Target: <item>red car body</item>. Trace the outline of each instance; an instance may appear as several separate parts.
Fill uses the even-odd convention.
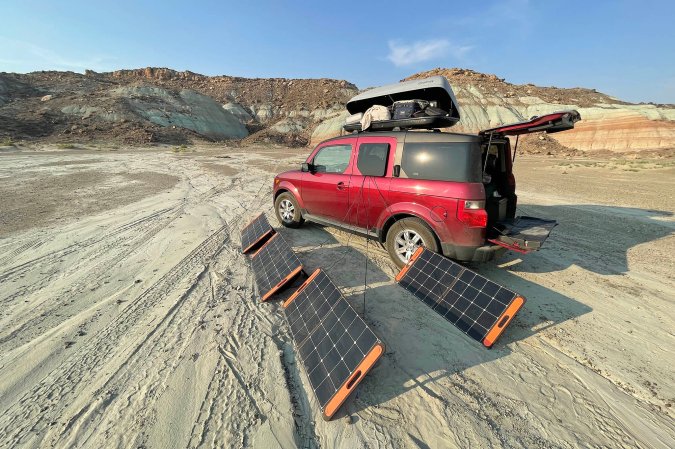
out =
[[[507,136],[548,129],[553,132],[571,128],[576,120],[571,111],[541,117],[525,122],[484,131],[477,135],[450,133],[410,131],[357,133],[324,141],[310,152],[303,169],[290,171],[276,175],[274,182],[274,199],[286,191],[294,197],[303,219],[343,228],[385,242],[390,227],[398,220],[408,217],[415,217],[423,222],[433,233],[439,251],[451,258],[467,261],[486,261],[505,248],[488,242],[487,223],[502,219],[513,219],[517,200],[513,170],[513,153]],[[404,151],[414,146],[422,148],[415,150],[416,162],[424,163],[424,158],[443,156],[451,159],[436,161],[454,168],[452,157],[469,173],[459,180],[419,179],[409,168],[406,175]],[[366,144],[379,144],[389,148],[381,176],[364,175],[359,168],[360,153]],[[345,159],[346,167],[339,173],[310,170],[318,153],[328,146],[337,147]],[[486,157],[499,166],[492,177],[494,185],[486,197]],[[485,208],[493,196],[498,197],[502,206],[501,217]],[[429,155],[424,149],[435,145],[456,146],[457,149]],[[489,147],[494,149],[494,158],[490,155]]]

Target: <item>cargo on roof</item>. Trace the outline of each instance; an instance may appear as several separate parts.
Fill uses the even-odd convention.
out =
[[[382,86],[367,91],[357,95],[350,99],[346,106],[347,110],[352,114],[364,112],[373,105],[379,105],[390,106],[396,101],[417,99],[437,102],[437,107],[446,111],[457,121],[460,119],[458,104],[453,91],[446,78],[441,76],[436,76],[425,79],[414,80]]]
[[[419,100],[430,103],[438,112],[432,116],[417,116],[400,119],[383,120],[378,122],[373,122],[372,129],[377,130],[388,130],[396,128],[406,129],[419,128],[437,128],[454,126],[460,119],[459,107],[453,91],[446,78],[441,76],[435,76],[427,79],[414,80],[378,87],[367,91],[353,97],[346,105],[347,110],[352,114],[360,114],[364,113],[373,106],[379,105],[391,108],[397,102],[409,100]],[[344,128],[348,131],[361,131],[360,126],[349,123]]]

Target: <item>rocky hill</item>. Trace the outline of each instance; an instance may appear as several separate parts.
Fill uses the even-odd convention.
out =
[[[48,139],[52,141],[81,141],[105,139],[133,144],[153,142],[180,143],[202,139],[215,141],[233,139],[249,141],[273,141],[294,145],[306,145],[314,126],[326,118],[341,113],[346,101],[358,91],[355,86],[345,81],[322,79],[252,79],[224,76],[211,77],[189,72],[180,72],[163,68],[147,68],[135,70],[122,70],[108,73],[38,72],[27,74],[0,73],[0,138],[21,139]]]
[[[219,141],[232,139],[243,142],[274,142],[292,145],[306,145],[340,134],[346,113],[344,103],[359,91],[354,85],[346,81],[327,79],[287,79],[275,78],[255,79],[225,76],[206,76],[187,71],[181,72],[163,68],[146,68],[105,73],[37,72],[26,74],[0,73],[0,139],[66,141],[109,140],[141,145],[149,142],[180,143],[201,140]],[[495,76],[464,69],[439,69],[412,75],[409,79],[440,75],[447,78],[455,91],[461,110],[461,120],[452,131],[471,132],[561,109],[579,109],[583,119],[574,130],[549,136],[528,136],[523,143],[523,150],[534,152],[566,152],[604,150],[615,152],[639,152],[660,150],[669,155],[675,147],[675,109],[674,105],[631,104],[589,89],[575,88],[538,87],[531,84],[515,85]]]
[[[575,129],[561,133],[543,136],[525,136],[523,149],[532,152],[544,152],[608,150],[614,152],[636,152],[675,149],[675,109],[674,105],[631,104],[598,92],[592,89],[574,88],[539,87],[532,84],[519,85],[511,84],[496,76],[465,69],[443,69],[439,68],[410,76],[404,80],[416,79],[439,75],[447,78],[455,93],[460,107],[461,121],[451,129],[457,132],[475,132],[503,124],[525,120],[533,116],[565,109],[576,109],[581,113],[582,121],[576,124]],[[345,116],[322,124],[316,130],[311,140],[316,141],[339,132],[341,119]],[[672,154],[672,151],[660,151],[661,154]]]
[[[608,150],[622,152],[640,150],[675,149],[675,109],[674,105],[631,104],[600,93],[593,89],[573,88],[538,87],[531,84],[513,85],[495,76],[462,69],[437,69],[413,75],[410,79],[439,75],[445,76],[455,90],[463,115],[460,125],[463,130],[474,131],[563,109],[578,109],[583,119],[573,130],[551,136],[563,145],[582,150]]]

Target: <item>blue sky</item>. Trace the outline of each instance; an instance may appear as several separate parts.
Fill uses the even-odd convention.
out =
[[[222,74],[249,77],[334,78],[350,80],[361,88],[393,82],[417,72],[437,67],[462,67],[495,74],[511,82],[563,87],[589,87],[633,102],[675,103],[675,1],[538,1],[516,0],[494,1],[382,2],[238,1],[89,1],[5,0],[0,7],[0,71],[21,72],[52,69],[82,72],[87,68],[100,71],[151,66],[167,67],[212,75]]]

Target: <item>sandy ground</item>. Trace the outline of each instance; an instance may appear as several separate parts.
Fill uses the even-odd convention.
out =
[[[494,349],[484,350],[391,281],[395,272],[383,250],[349,234],[313,225],[280,232],[291,241],[308,271],[323,266],[388,347],[385,355],[332,422],[324,422],[294,350],[278,301],[258,303],[247,259],[239,253],[239,228],[257,211],[271,211],[271,179],[276,170],[299,165],[307,150],[211,147],[180,153],[171,150],[2,152],[0,156],[0,447],[83,447],[184,448],[188,447],[327,448],[630,447],[675,448],[675,267],[674,168],[609,166],[525,157],[515,163],[521,213],[558,219],[560,223],[542,251],[522,257],[510,253],[499,261],[474,267],[481,273],[525,295],[529,301]],[[364,310],[363,284],[367,253],[367,287]]]

